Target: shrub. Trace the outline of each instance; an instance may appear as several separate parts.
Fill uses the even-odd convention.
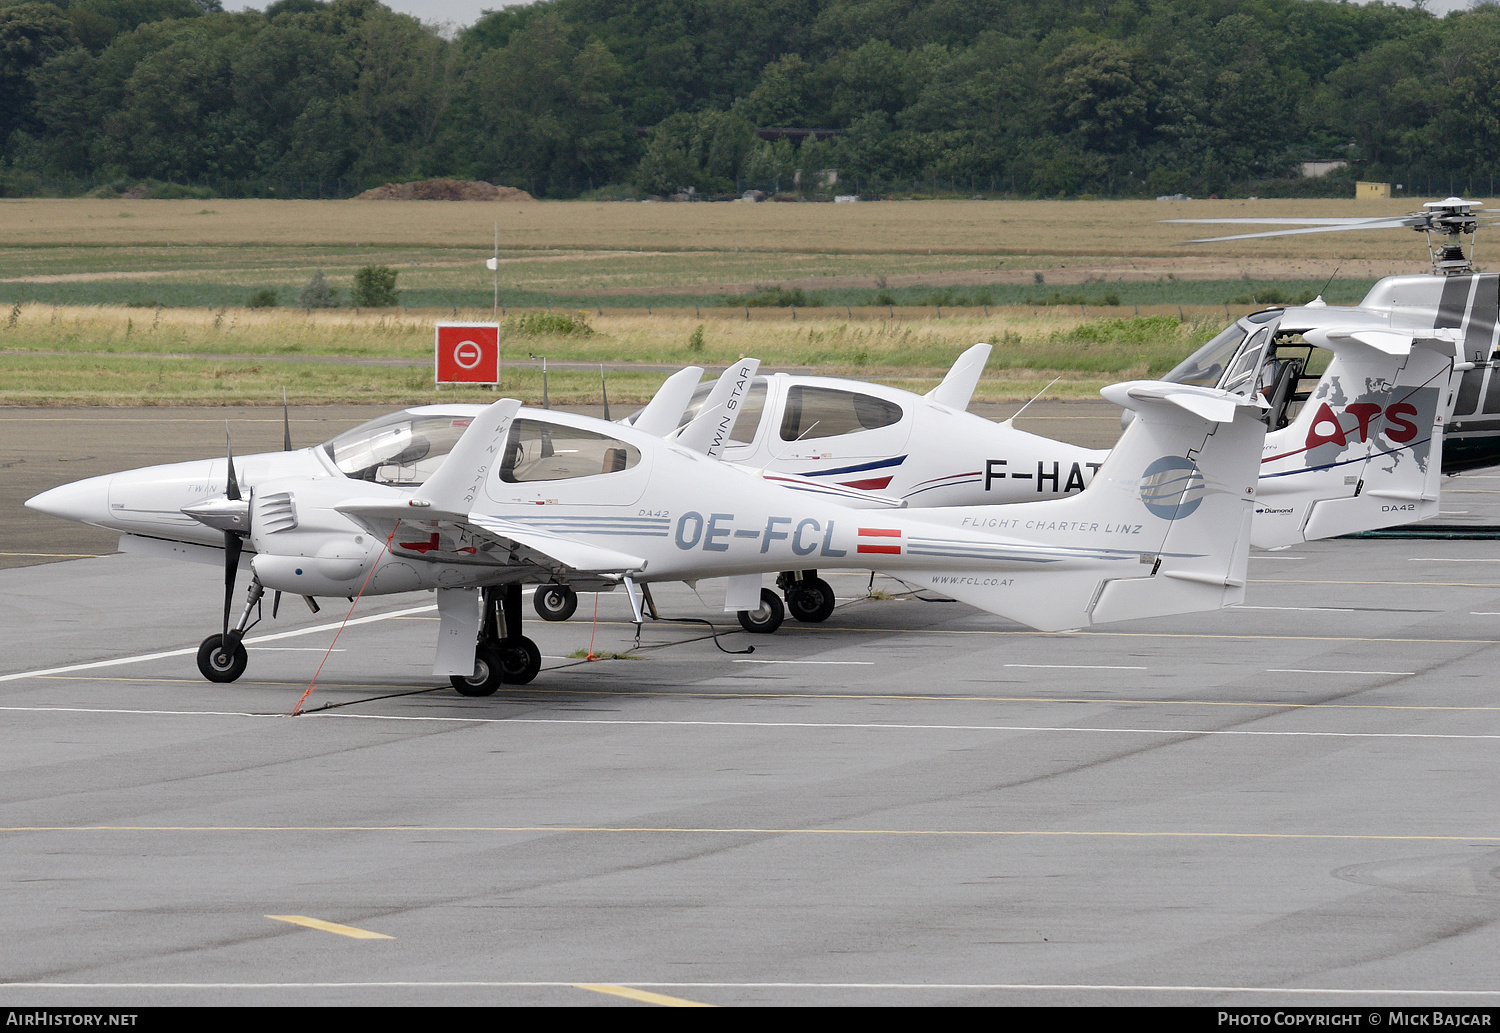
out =
[[[735,307],[818,307],[822,305],[822,297],[816,294],[808,294],[799,288],[787,289],[780,286],[762,288],[753,294],[726,298],[726,304]]]
[[[1316,293],[1311,287],[1295,295],[1273,287],[1264,287],[1252,292],[1226,299],[1225,304],[1242,305],[1304,305],[1314,300]]]
[[[248,302],[248,307],[254,309],[276,307],[278,303],[277,291],[270,288],[264,288],[251,293]]]
[[[299,295],[298,301],[299,307],[306,309],[337,307],[337,290],[329,287],[327,283],[322,270],[317,270],[310,279]]]
[[[547,312],[527,313],[505,320],[504,329],[508,336],[590,336],[594,333],[582,313],[575,315],[564,312]]]
[[[690,352],[699,353],[703,351],[704,347],[704,324],[699,324],[689,337],[687,347]]]
[[[371,265],[361,268],[356,272],[352,298],[353,304],[358,307],[379,308],[395,307],[399,302],[395,289],[397,272],[389,267]]]

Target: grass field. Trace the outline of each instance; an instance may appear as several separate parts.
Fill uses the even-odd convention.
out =
[[[599,365],[606,365],[611,401],[644,402],[670,370],[689,364],[720,367],[747,353],[760,357],[767,368],[801,369],[874,380],[924,391],[934,386],[960,351],[983,339],[996,347],[976,397],[993,400],[1031,397],[1059,376],[1048,397],[1091,397],[1106,383],[1164,372],[1224,323],[1217,310],[1183,323],[1174,312],[1143,316],[995,309],[988,318],[970,309],[935,318],[925,311],[876,309],[845,312],[754,310],[750,319],[721,309],[699,320],[690,313],[575,315],[588,333],[526,333],[513,317],[505,323],[503,391],[534,403],[542,397],[541,357],[550,360],[548,395],[554,403],[599,401]],[[361,400],[408,404],[432,399],[432,315],[271,310],[68,308],[32,304],[12,307],[0,323],[0,404],[263,404],[280,400],[283,389],[302,405]],[[487,389],[443,388],[443,397],[490,398]]]
[[[1163,372],[1230,318],[1262,303],[1322,293],[1332,304],[1355,302],[1378,276],[1426,267],[1420,237],[1388,231],[1184,246],[1181,241],[1213,229],[1161,224],[1163,218],[1388,214],[1409,210],[1417,201],[991,202],[935,201],[832,204],[718,204],[0,200],[0,404],[246,404],[279,400],[282,388],[303,402],[430,400],[431,322],[442,317],[489,318],[495,281],[484,266],[500,224],[499,298],[508,318],[525,309],[586,312],[589,335],[507,333],[505,391],[537,401],[542,379],[532,360],[608,364],[612,401],[643,401],[666,372],[631,365],[721,364],[751,353],[773,368],[813,369],[926,389],[964,347],[983,339],[997,346],[978,395],[996,400],[1029,396],[1060,375],[1051,396],[1085,395],[1114,380]],[[370,263],[396,268],[402,309],[354,312],[347,308],[355,269]],[[547,387],[553,402],[598,400],[598,370],[552,369]],[[304,284],[322,269],[345,308],[307,312],[294,307]],[[275,290],[278,308],[243,309],[253,291]],[[687,343],[704,326],[701,352]]]

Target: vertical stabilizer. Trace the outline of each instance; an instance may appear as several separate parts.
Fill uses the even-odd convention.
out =
[[[1076,496],[1026,504],[924,511],[920,519],[959,530],[992,531],[1021,563],[1014,572],[901,572],[900,577],[1042,630],[1057,631],[1124,619],[1214,609],[1243,599],[1256,471],[1266,430],[1257,403],[1216,389],[1152,382],[1133,382],[1104,389],[1105,397],[1134,410],[1137,414],[1087,490]]]
[[[676,439],[679,445],[712,458],[719,458],[730,440],[745,397],[753,383],[760,361],[753,358],[742,358],[723,372],[705,400],[699,416],[681,430]]]
[[[633,424],[635,429],[659,437],[664,437],[677,429],[704,371],[701,367],[689,366],[667,378],[647,405],[636,418]]]
[[[923,396],[931,401],[958,411],[966,410],[992,350],[988,343],[977,343],[959,356],[940,384]]]
[[[1383,329],[1308,331],[1307,339],[1334,352],[1326,371],[1292,423],[1268,437],[1251,541],[1258,547],[1271,548],[1425,519],[1437,514],[1444,424],[1461,374],[1455,370],[1454,342]]]

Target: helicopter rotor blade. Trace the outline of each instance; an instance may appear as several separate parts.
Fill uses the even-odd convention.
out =
[[[1307,234],[1367,230],[1380,230],[1394,228],[1420,228],[1423,221],[1406,218],[1375,221],[1362,221],[1357,224],[1308,226],[1292,229],[1276,230],[1183,241],[1184,244],[1193,244],[1236,240],[1268,238]]]
[[[284,442],[284,451],[293,451],[290,428],[286,390],[283,389]]]

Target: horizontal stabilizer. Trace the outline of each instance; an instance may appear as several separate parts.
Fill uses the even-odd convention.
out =
[[[1238,408],[1246,404],[1245,398],[1214,388],[1206,388],[1155,381],[1136,381],[1107,386],[1100,391],[1102,396],[1120,406],[1139,412],[1142,406],[1154,403],[1175,406],[1203,419],[1218,423],[1227,423],[1233,421]]]

